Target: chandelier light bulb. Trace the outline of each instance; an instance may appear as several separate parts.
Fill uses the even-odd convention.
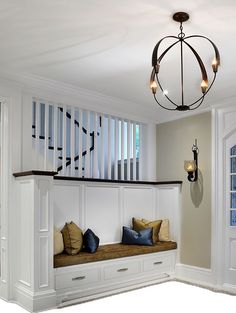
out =
[[[156,82],[155,80],[151,81],[150,86],[150,87],[152,90],[153,94],[155,94],[157,90],[157,86],[158,87]]]
[[[201,87],[202,93],[206,93],[208,87],[208,83],[204,80],[202,80],[201,85]]]
[[[214,56],[214,58],[212,62],[212,68],[214,73],[216,73],[218,70],[218,64],[219,66],[218,62]]]

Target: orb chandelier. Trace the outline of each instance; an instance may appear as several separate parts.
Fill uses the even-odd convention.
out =
[[[217,71],[220,64],[220,55],[218,50],[215,44],[208,38],[204,36],[198,35],[192,35],[185,37],[182,24],[189,19],[189,14],[182,12],[178,12],[173,15],[173,20],[180,23],[180,33],[176,36],[166,36],[159,40],[154,48],[152,56],[152,70],[150,80],[150,87],[152,91],[155,101],[163,108],[167,110],[174,110],[181,111],[194,110],[198,108],[203,102],[205,97],[211,88],[216,78]],[[181,99],[180,103],[177,103],[170,98],[166,89],[164,89],[161,83],[159,75],[162,61],[166,54],[177,44],[180,44],[180,85]],[[200,96],[189,104],[185,104],[184,93],[184,60],[183,51],[184,47],[188,48],[193,54],[199,66],[201,74],[201,81],[199,90],[200,92]],[[208,81],[208,77],[206,69],[204,64],[201,58],[197,52],[187,40],[194,38],[200,38],[208,41],[211,45],[213,47],[214,55],[212,63],[213,77],[210,83]],[[159,55],[158,52],[160,44],[166,39],[172,39],[175,41]],[[161,92],[171,105],[171,107],[168,107],[161,103],[157,98],[158,85],[161,91]]]

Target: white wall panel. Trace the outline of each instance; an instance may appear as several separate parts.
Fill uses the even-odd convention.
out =
[[[123,215],[124,217],[124,225],[130,226],[132,219],[132,217],[150,219],[154,219],[155,215],[155,189],[152,187],[124,187],[124,197],[123,195],[124,211]]]
[[[232,239],[230,243],[230,268],[236,270],[236,240],[234,239]]]
[[[159,187],[157,190],[157,209],[156,214],[157,218],[164,219],[169,219],[170,226],[170,236],[172,240],[177,240],[178,235],[176,226],[178,221],[176,220],[177,218],[177,211],[179,208],[179,191],[178,187],[169,187],[165,186],[163,187]]]
[[[18,241],[19,259],[19,281],[23,284],[29,287],[31,286],[31,271],[29,264],[31,258],[30,254],[32,250],[33,239],[31,235],[31,230],[29,226],[29,221],[31,221],[33,229],[32,213],[31,215],[33,204],[34,206],[33,199],[33,181],[27,181],[20,184],[20,207],[21,209],[19,213],[19,227],[20,227],[18,235]]]
[[[49,185],[48,180],[41,179],[38,181],[39,189],[39,230],[42,231],[48,231],[49,227]]]
[[[100,239],[100,242],[103,243],[120,242],[120,232],[121,230],[120,225],[121,221],[119,205],[119,187],[105,186],[101,186],[101,187],[97,185],[93,186],[85,186],[85,228],[91,228]]]
[[[49,248],[49,240],[48,236],[40,236],[39,239],[40,254],[39,257],[39,286],[37,287],[41,288],[48,287],[49,285],[49,271],[48,267],[49,259],[49,252],[48,254]]]
[[[64,226],[65,222],[69,222],[73,221],[81,227],[82,227],[82,222],[79,217],[80,217],[79,212],[79,196],[80,188],[77,184],[77,186],[68,184],[63,184],[59,185],[55,184],[54,187],[54,225],[59,228],[61,228]]]

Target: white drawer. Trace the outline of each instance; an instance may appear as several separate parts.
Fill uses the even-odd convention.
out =
[[[143,261],[143,270],[146,271],[161,271],[165,269],[168,270],[169,268],[169,270],[173,269],[174,265],[174,255],[170,255],[166,256],[158,256],[147,259]]]
[[[98,282],[100,279],[100,270],[98,269],[87,269],[85,270],[77,271],[65,273],[63,274],[59,274],[55,276],[55,286],[56,290],[70,287],[78,287],[83,286],[90,283]]]
[[[134,261],[132,262],[118,262],[120,263],[115,265],[109,266],[104,268],[104,279],[121,278],[134,274],[139,273],[141,268],[141,262],[139,261]]]

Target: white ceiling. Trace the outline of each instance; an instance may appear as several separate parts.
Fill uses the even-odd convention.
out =
[[[154,46],[159,39],[166,35],[177,35],[179,31],[179,25],[171,19],[172,14],[178,11],[184,11],[190,13],[190,20],[184,24],[185,35],[198,34],[205,35],[213,40],[219,48],[222,62],[216,82],[202,107],[203,109],[215,103],[221,103],[223,99],[236,96],[235,80],[236,72],[235,60],[236,48],[236,0],[230,0],[190,0],[186,1],[174,0],[121,0],[117,1],[103,0],[0,0],[0,36],[1,40],[0,59],[0,67],[2,71],[37,75],[76,86],[133,103],[132,108],[157,122],[182,117],[182,112],[169,112],[159,108],[155,103],[149,88],[149,79],[151,68],[151,57]],[[179,56],[176,49],[166,59],[167,63],[161,69],[170,96],[177,97],[178,83]],[[186,55],[185,71],[186,75],[186,96],[189,100],[195,94],[201,79],[199,71],[190,57]],[[200,53],[204,60],[210,64],[213,54],[204,43],[193,44]]]

